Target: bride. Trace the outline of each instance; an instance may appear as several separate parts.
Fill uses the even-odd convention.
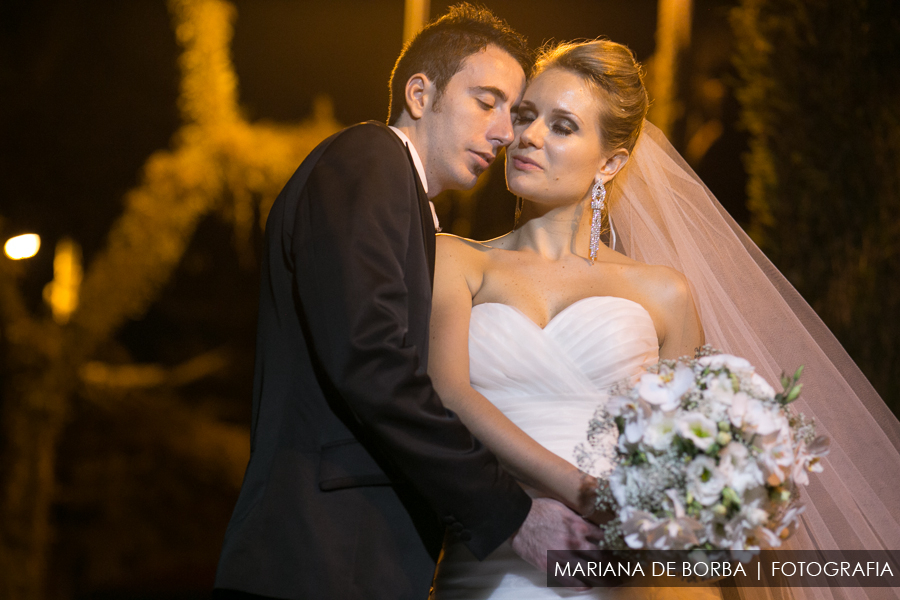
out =
[[[832,437],[832,454],[803,497],[808,507],[790,547],[828,549],[900,549],[900,500],[892,491],[900,476],[900,425],[821,321],[721,207],[657,129],[644,121],[648,102],[638,66],[627,47],[605,40],[563,44],[544,50],[518,110],[514,141],[507,150],[506,172],[509,189],[521,198],[515,230],[491,241],[477,242],[446,235],[438,237],[429,374],[446,404],[534,495],[554,498],[596,522],[606,517],[592,513],[591,490],[612,466],[608,463],[589,475],[574,467],[574,447],[585,439],[588,421],[613,384],[639,375],[656,360],[690,354],[705,341],[722,350],[747,358],[773,384],[781,372],[805,364],[803,412],[817,419],[819,432]],[[577,592],[545,586],[546,574],[521,561],[508,543],[480,563],[460,544],[447,543],[435,577],[433,598],[556,598]],[[742,598],[801,597],[831,598],[832,590],[739,589]],[[659,595],[662,590],[594,589],[588,596]],[[719,597],[717,587],[690,590],[691,597]],[[833,594],[863,598],[868,590],[844,589]],[[600,228],[610,231],[611,248],[599,243]]]

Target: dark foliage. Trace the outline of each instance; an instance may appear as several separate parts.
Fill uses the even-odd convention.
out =
[[[900,382],[892,375],[900,365],[900,3],[884,0],[743,0],[731,15],[737,42],[736,64],[742,79],[737,95],[742,107],[742,123],[750,135],[750,152],[745,156],[749,177],[748,190],[753,218],[751,234],[835,333],[894,411],[900,413]]]

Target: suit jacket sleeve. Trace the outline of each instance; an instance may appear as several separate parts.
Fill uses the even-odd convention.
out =
[[[407,345],[408,293],[403,274],[410,256],[424,254],[424,243],[409,231],[421,229],[415,183],[405,151],[389,130],[369,125],[352,128],[334,140],[311,173],[297,212],[292,249],[298,294],[305,313],[317,360],[347,409],[396,470],[430,503],[433,509],[448,525],[457,522],[456,531],[475,555],[481,559],[511,535],[526,517],[532,502],[487,449],[475,440],[454,414],[445,409],[420,365],[421,349]]]

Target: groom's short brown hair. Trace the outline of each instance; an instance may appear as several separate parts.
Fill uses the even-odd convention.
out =
[[[437,92],[435,102],[439,99],[449,81],[460,69],[464,60],[469,56],[484,49],[489,45],[494,45],[510,54],[522,67],[527,77],[533,65],[533,57],[527,46],[526,39],[487,9],[464,2],[451,7],[445,15],[425,26],[403,49],[395,64],[389,83],[390,96],[388,124],[395,124],[405,109],[405,87],[410,77],[417,73],[424,73],[435,84]]]

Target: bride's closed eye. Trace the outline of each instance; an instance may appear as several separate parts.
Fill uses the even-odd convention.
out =
[[[565,136],[575,133],[578,129],[577,125],[567,119],[561,119],[555,121],[551,124],[551,128],[554,133]]]
[[[534,121],[535,117],[532,111],[526,110],[520,108],[516,113],[514,119],[514,125],[526,125]]]

